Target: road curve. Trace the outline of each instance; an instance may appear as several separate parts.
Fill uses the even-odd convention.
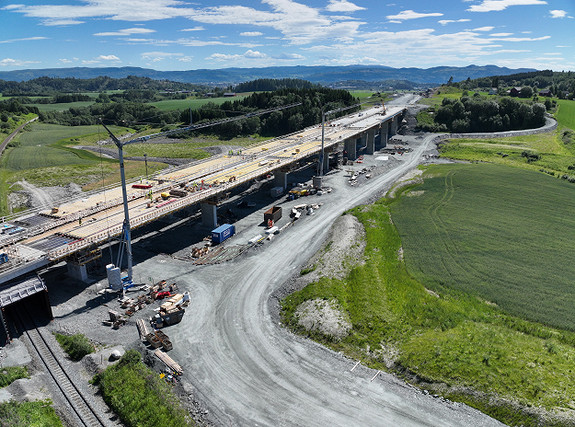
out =
[[[381,374],[372,380],[376,372],[363,366],[351,371],[355,362],[312,341],[295,335],[275,322],[270,310],[270,296],[284,283],[319,249],[333,221],[347,209],[368,200],[418,164],[422,154],[428,149],[433,136],[429,136],[411,152],[403,156],[395,169],[373,178],[365,187],[336,186],[337,191],[322,198],[323,206],[314,216],[302,218],[292,227],[261,249],[228,263],[200,267],[170,260],[170,278],[192,293],[192,301],[181,323],[170,328],[169,334],[175,344],[171,356],[185,368],[184,383],[210,412],[209,418],[218,425],[301,426],[392,426],[493,426],[502,424],[464,405],[448,402],[426,395],[388,374]],[[146,273],[166,278],[166,260],[156,256],[138,265]],[[325,178],[329,186],[330,180],[345,179],[340,173]]]

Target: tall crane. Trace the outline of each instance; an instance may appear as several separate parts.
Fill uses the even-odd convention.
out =
[[[123,256],[123,248],[125,247],[127,262],[127,275],[122,280],[123,290],[133,286],[133,262],[131,242],[131,236],[129,211],[123,152],[123,147],[129,144],[148,142],[153,139],[206,128],[218,125],[232,122],[255,116],[259,116],[276,111],[292,108],[301,105],[301,103],[293,103],[284,106],[252,112],[244,115],[215,121],[187,126],[171,130],[138,137],[130,140],[122,141],[114,135],[108,127],[100,120],[101,123],[118,149],[118,153],[120,169],[124,216],[120,246],[116,266],[121,267]]]

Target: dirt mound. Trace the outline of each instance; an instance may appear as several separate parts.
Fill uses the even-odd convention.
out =
[[[305,301],[298,306],[295,316],[298,320],[298,324],[303,327],[308,331],[317,331],[330,338],[339,340],[347,336],[352,327],[351,323],[346,317],[335,300],[328,301],[319,299]]]

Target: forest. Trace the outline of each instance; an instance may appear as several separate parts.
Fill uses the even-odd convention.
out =
[[[321,108],[332,109],[352,105],[358,102],[348,91],[318,87],[305,89],[283,89],[271,92],[258,92],[242,99],[227,101],[221,104],[209,103],[191,111],[191,119],[194,124],[246,115],[264,109],[279,107],[295,103],[301,103],[301,105],[287,110],[273,112],[264,116],[255,116],[224,124],[203,132],[216,133],[222,138],[231,138],[236,136],[258,134],[266,136],[276,136],[296,131],[321,122]],[[130,100],[118,99],[114,102],[110,96],[87,107],[71,108],[65,111],[39,112],[41,122],[73,126],[97,124],[102,120],[106,123],[136,128],[157,127],[168,130],[179,124],[190,124],[190,111],[161,111],[149,104]]]
[[[456,133],[475,132],[490,132],[514,130],[537,128],[545,125],[545,114],[547,110],[545,105],[541,103],[523,102],[511,97],[503,97],[498,100],[494,99],[488,99],[478,96],[463,96],[459,99],[444,98],[441,105],[435,110],[433,123],[419,123],[420,128],[428,131],[439,132],[447,131]]]
[[[556,72],[549,70],[514,74],[502,76],[485,77],[471,80],[471,78],[461,82],[451,83],[450,85],[466,90],[473,90],[477,89],[484,90],[488,90],[495,87],[504,93],[509,87],[531,87],[535,95],[542,89],[550,89],[552,95],[560,99],[575,99],[575,73],[570,71],[568,72]]]

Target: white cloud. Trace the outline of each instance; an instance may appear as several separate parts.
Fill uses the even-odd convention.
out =
[[[205,28],[201,26],[196,26],[196,27],[184,29],[180,30],[180,31],[184,32],[188,32],[203,31],[205,30]]]
[[[255,51],[249,50],[244,53],[244,57],[249,58],[259,58],[257,59],[266,58],[267,56],[267,55],[258,51]]]
[[[443,26],[444,26],[450,23],[454,23],[469,22],[472,20],[470,19],[459,19],[457,20],[440,20],[437,22]]]
[[[243,54],[229,54],[215,53],[211,55],[206,58],[207,60],[211,60],[219,62],[229,62],[231,61],[245,63],[243,64],[249,63],[254,60],[258,61],[261,60],[265,60],[269,58],[266,54],[258,51],[248,50]]]
[[[98,56],[97,60],[106,61],[120,61],[120,59],[115,55],[101,55],[99,56]]]
[[[107,32],[95,33],[94,36],[127,36],[135,34],[144,34],[157,32],[155,30],[143,28],[128,28],[112,32]]]
[[[326,8],[327,11],[332,12],[353,12],[361,10],[365,10],[365,8],[356,5],[346,0],[331,0]]]
[[[273,56],[274,59],[283,60],[300,60],[305,59],[305,57],[299,54],[292,53],[290,54],[282,53],[282,54],[275,56]]]
[[[549,36],[541,36],[543,37],[533,38],[522,38],[518,37],[514,38],[510,37],[496,38],[495,37],[491,40],[499,41],[516,42],[530,42],[546,40],[552,38]]]
[[[485,27],[481,27],[473,29],[472,31],[487,32],[491,31],[495,28],[492,26],[483,26]]]
[[[514,34],[512,33],[493,33],[489,35],[492,37],[508,37]]]
[[[474,12],[482,12],[501,11],[511,6],[543,5],[548,3],[547,1],[541,0],[485,0],[480,4],[476,5],[472,5],[467,11]]]
[[[62,19],[58,20],[56,19],[52,19],[50,20],[46,20],[42,23],[46,26],[61,26],[78,25],[83,24],[86,22],[85,21],[70,19]]]
[[[212,60],[220,62],[235,60],[238,60],[244,57],[241,56],[243,55],[233,54],[234,55],[228,54],[215,53],[205,58],[207,60]]]
[[[568,12],[567,12],[563,10],[550,10],[549,13],[550,11],[551,18],[557,18],[561,19],[566,17],[572,19],[573,19],[573,17],[568,15]]]
[[[184,54],[180,53],[172,53],[166,52],[156,51],[154,52],[145,52],[141,53],[141,58],[144,60],[154,62],[158,62],[162,61],[166,59],[180,59],[184,57]]]
[[[178,17],[191,17],[194,13],[194,8],[180,7],[186,3],[176,0],[78,0],[77,4],[55,5],[57,4],[35,5],[13,4],[6,6],[2,9],[21,13],[28,17],[43,19],[44,25],[52,25],[56,22],[65,22],[69,25],[73,23],[82,23],[78,19],[95,18],[105,18],[113,20],[134,21],[144,21],[159,20]]]
[[[391,21],[399,21],[415,19],[423,18],[428,17],[436,17],[443,16],[443,13],[419,13],[412,10],[405,10],[396,15],[389,15],[385,17]]]
[[[27,61],[9,58],[5,58],[0,60],[0,67],[18,67],[27,66],[27,65],[39,63],[38,61]]]
[[[325,16],[316,9],[292,0],[262,0],[262,3],[268,4],[272,11],[263,11],[243,6],[222,6],[207,8],[197,12],[193,17],[195,21],[207,24],[222,24],[249,25],[257,27],[266,27],[271,28],[283,34],[284,39],[293,44],[300,45],[323,40],[336,40],[346,37],[355,36],[359,27],[363,22],[352,20],[343,21]]]
[[[26,38],[11,39],[5,40],[0,40],[0,44],[6,44],[24,41],[32,41],[43,40],[47,40],[47,37],[28,37]]]
[[[252,32],[244,32],[240,33],[240,36],[251,37],[255,37],[262,36],[263,34],[262,32],[254,31]]]

